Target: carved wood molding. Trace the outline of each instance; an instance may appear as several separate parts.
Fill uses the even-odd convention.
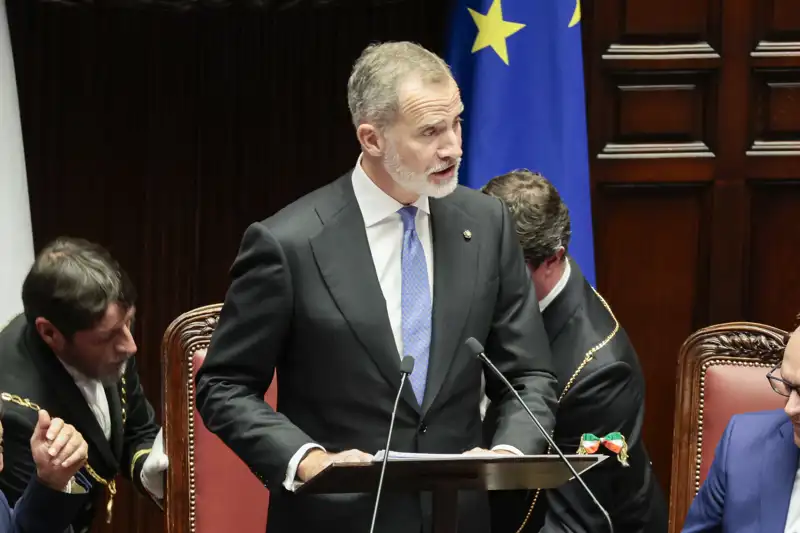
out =
[[[694,59],[719,59],[721,55],[707,42],[695,43],[656,45],[631,45],[615,43],[611,44],[602,56],[603,60],[618,60],[622,59],[645,60]]]
[[[195,401],[193,356],[198,349],[206,348],[217,325],[222,304],[213,304],[194,309],[179,316],[167,328],[162,339],[161,351],[162,359],[162,384],[165,447],[168,454],[175,459],[168,470],[164,518],[166,533],[194,533],[196,528],[196,495],[194,461],[194,423],[193,408]]]
[[[765,157],[766,156],[796,156],[800,155],[800,141],[770,141],[756,140],[746,153],[747,156]]]
[[[162,355],[166,356],[168,350],[180,348],[185,356],[190,356],[199,348],[207,346],[210,342],[212,334],[217,327],[222,304],[213,304],[199,307],[183,314],[174,320],[167,329],[162,340]]]
[[[217,326],[219,319],[218,315],[203,317],[182,326],[179,330],[179,336],[181,345],[186,353],[190,353],[193,346],[199,343],[208,343]]]
[[[603,147],[602,152],[597,155],[597,159],[652,159],[675,158],[714,158],[715,155],[706,144],[700,141],[677,143],[608,143]]]
[[[719,356],[757,358],[760,362],[777,364],[782,358],[785,347],[785,340],[751,332],[735,331],[729,334],[720,334],[706,339],[700,344],[699,349],[700,356]]]
[[[762,40],[757,45],[755,49],[751,53],[751,57],[777,57],[800,56],[800,42],[781,42]]]

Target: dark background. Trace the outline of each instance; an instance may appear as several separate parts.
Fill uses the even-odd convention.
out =
[[[140,292],[137,337],[142,384],[155,405],[160,405],[160,340],[167,325],[184,310],[222,300],[228,284],[227,274],[245,227],[350,169],[359,153],[346,106],[346,80],[352,63],[364,46],[374,40],[413,40],[443,54],[449,5],[448,0],[270,1],[233,3],[164,1],[136,7],[118,2],[50,3],[34,0],[7,0],[15,56],[36,248],[63,233],[105,244],[130,273]],[[646,437],[662,485],[669,486],[676,359],[681,342],[695,329],[717,321],[754,320],[788,328],[800,307],[800,84],[800,49],[800,4],[792,0],[726,0],[723,13],[720,0],[677,0],[671,4],[640,0],[591,0],[582,4],[598,285],[638,348],[648,383]],[[152,504],[124,489],[115,507],[114,531],[122,533],[162,532],[162,515]],[[775,54],[763,42],[784,42],[792,54]]]

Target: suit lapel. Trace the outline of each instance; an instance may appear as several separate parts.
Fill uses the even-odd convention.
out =
[[[119,390],[118,386],[104,387],[107,398],[109,407],[111,427],[111,445],[114,456],[119,461],[122,456],[124,429],[124,425],[122,419],[122,407]]]
[[[317,207],[317,212],[324,225],[323,230],[309,241],[318,267],[328,289],[338,308],[349,324],[353,332],[373,359],[385,379],[395,388],[399,386],[400,376],[400,360],[387,312],[386,305],[375,270],[366,234],[363,217],[356,201],[349,174],[334,184],[332,191],[337,193],[331,204]],[[402,396],[416,410],[420,409],[410,386],[404,386]]]
[[[434,265],[434,282],[432,334],[427,382],[422,409],[424,414],[430,408],[439,393],[461,343],[467,339],[463,338],[463,329],[469,312],[476,281],[479,244],[472,239],[466,239],[463,234],[470,226],[470,219],[446,200],[430,199]]]
[[[26,342],[29,346],[29,351],[40,375],[57,398],[59,408],[65,421],[79,429],[83,436],[99,454],[105,468],[96,466],[94,456],[90,452],[90,463],[97,470],[106,470],[116,472],[118,466],[118,462],[112,451],[111,447],[94,415],[73,379],[46,344],[29,327],[26,338]]]
[[[759,489],[761,493],[760,516],[761,531],[765,533],[780,532],[784,531],[787,514],[794,481],[798,466],[798,456],[800,451],[794,442],[791,421],[787,420],[777,430],[767,437],[761,457],[761,468]]]

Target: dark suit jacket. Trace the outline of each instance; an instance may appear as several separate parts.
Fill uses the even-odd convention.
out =
[[[281,488],[290,459],[303,444],[316,441],[332,453],[355,447],[371,454],[384,448],[390,416],[400,379],[400,361],[368,243],[365,227],[349,174],[306,196],[267,219],[248,227],[231,272],[233,278],[206,359],[197,376],[197,404],[204,423],[238,454],[271,490],[268,532],[368,532],[374,501],[371,495],[316,496],[293,493]],[[545,331],[508,212],[499,201],[461,186],[447,198],[430,200],[434,262],[433,331],[424,404],[419,406],[410,387],[404,387],[392,439],[393,451],[459,453],[482,444],[479,407],[482,364],[463,344],[471,335],[484,344],[487,352],[550,429],[554,422],[555,386]],[[487,393],[501,406],[502,416],[492,443],[512,445],[527,453],[542,452],[546,443],[528,422],[525,413],[492,375],[487,373]],[[383,497],[376,531],[420,533],[429,526],[430,502],[427,495],[387,493]],[[460,531],[487,531],[488,505],[485,494],[465,494],[461,500]],[[276,367],[278,379],[278,413],[262,401]]]
[[[34,477],[28,485],[23,495],[17,502],[15,507],[10,507],[4,494],[0,490],[0,533],[61,533],[67,529],[88,500],[89,494],[74,495],[56,491],[45,486]]]
[[[655,477],[642,438],[645,384],[637,355],[624,329],[620,327],[612,339],[594,354],[594,358],[584,367],[559,405],[554,439],[565,454],[577,453],[582,433],[592,433],[600,437],[614,431],[620,431],[627,440],[630,468],[624,468],[610,452],[611,457],[585,474],[582,478],[611,516],[616,533],[658,533],[667,531],[667,504]],[[561,393],[589,351],[615,330],[615,319],[585,279],[577,264],[570,258],[571,274],[567,285],[542,313],[550,342]],[[603,516],[576,480],[557,489],[545,491],[540,495],[525,531],[605,533],[607,525]],[[493,533],[514,533],[522,523],[530,506],[533,494],[521,491],[492,494]],[[490,428],[494,422],[494,412],[490,406],[484,423]]]
[[[105,481],[113,480],[119,473],[131,479],[144,495],[149,495],[141,486],[140,475],[142,465],[159,429],[155,421],[153,409],[144,396],[139,380],[134,358],[130,358],[124,378],[116,385],[105,389],[109,404],[112,432],[110,441],[106,439],[95,417],[73,379],[33,328],[29,327],[23,314],[10,322],[0,334],[0,392],[3,396],[5,412],[3,420],[5,469],[0,473],[0,488],[12,504],[20,497],[29,481],[36,473],[30,449],[30,439],[38,419],[38,408],[46,409],[52,417],[60,417],[77,428],[89,444],[89,466]],[[94,515],[91,499],[73,524],[78,532],[90,523]],[[93,484],[92,493],[104,492],[102,513],[105,519],[105,502],[108,495],[104,485],[95,479],[85,467],[82,472]],[[123,403],[125,420],[123,424]]]
[[[735,415],[731,418],[721,439],[716,448],[714,459],[705,480],[691,506],[682,529],[682,533],[783,533],[800,456],[800,450],[794,441],[794,430],[790,419],[782,409]]]

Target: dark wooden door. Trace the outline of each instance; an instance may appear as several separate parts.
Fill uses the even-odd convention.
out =
[[[677,355],[680,345],[692,331],[711,323],[750,319],[789,329],[800,309],[800,4],[795,0],[676,0],[670,3],[647,0],[588,0],[583,7],[591,163],[598,285],[631,337],[643,362],[647,382],[645,439],[663,487],[669,486]]]

